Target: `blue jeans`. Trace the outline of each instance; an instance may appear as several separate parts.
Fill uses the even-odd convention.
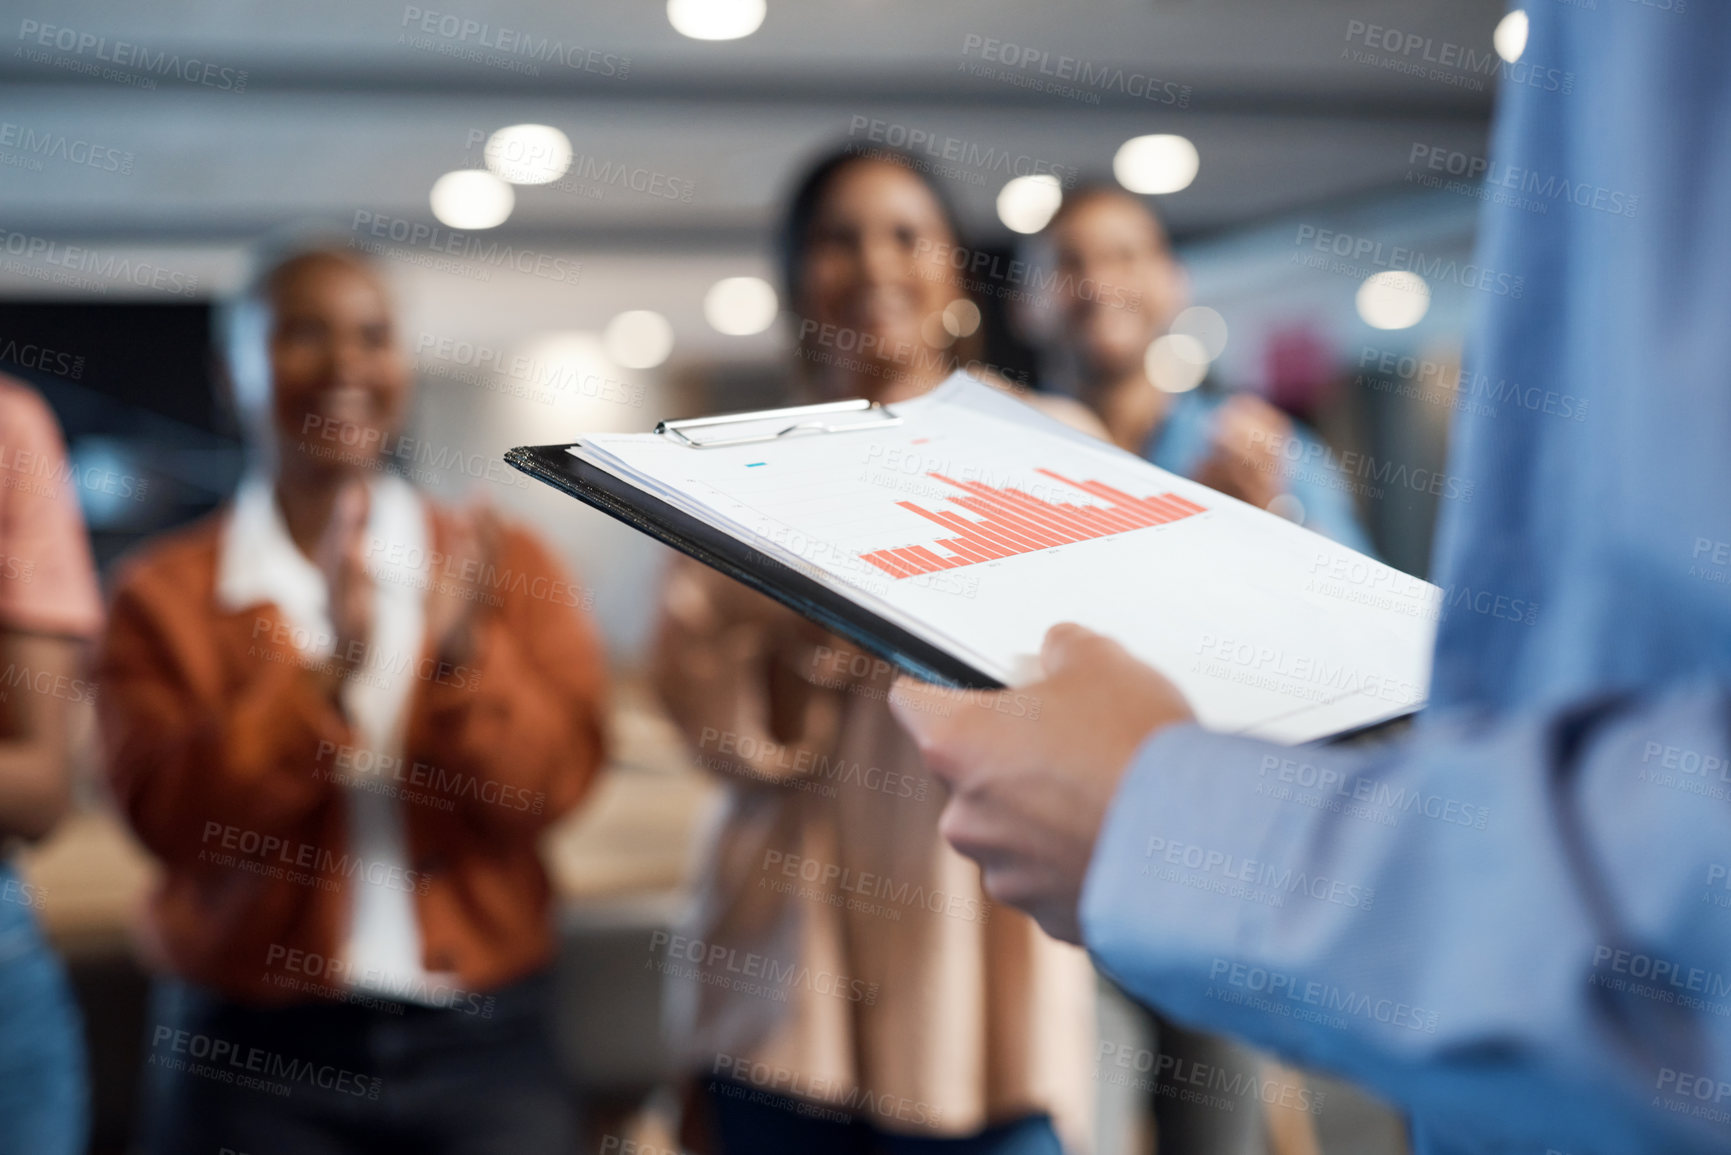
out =
[[[77,1155],[85,1150],[88,1128],[88,1095],[81,1021],[62,967],[42,937],[31,910],[33,894],[8,867],[0,863],[0,1155]]]
[[[954,1137],[917,1136],[881,1131],[862,1118],[837,1119],[838,1113],[760,1090],[747,1083],[713,1078],[704,1084],[716,1125],[716,1136],[722,1155],[872,1155],[1064,1155],[1048,1116],[1032,1116],[986,1129],[972,1136]]]

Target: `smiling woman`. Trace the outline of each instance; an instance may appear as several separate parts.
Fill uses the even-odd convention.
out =
[[[917,159],[891,150],[849,151],[832,155],[815,165],[792,198],[783,236],[784,275],[799,319],[799,355],[812,387],[825,396],[861,396],[885,403],[923,393],[978,350],[976,341],[957,341],[941,324],[945,307],[966,295],[958,274],[943,257],[960,243],[954,216],[936,185],[922,175]]]
[[[887,708],[889,669],[781,607],[706,568],[679,560],[667,579],[654,663],[658,688],[702,765],[723,781],[729,799],[687,938],[706,949],[660,960],[691,1069],[703,1073],[704,1116],[721,1155],[822,1151],[946,1152],[955,1155],[1051,1155],[1088,1150],[1092,1122],[1093,976],[1084,954],[1042,936],[1032,921],[985,899],[978,871],[942,844],[936,820],[944,799]],[[960,367],[978,368],[979,316],[948,257],[963,239],[944,201],[910,156],[876,151],[836,153],[813,168],[792,196],[782,235],[786,291],[797,322],[806,400],[859,397],[891,403],[920,395]],[[742,987],[730,973],[735,958],[772,981]]]
[[[225,510],[151,545],[122,569],[101,659],[99,713],[113,790],[134,830],[164,868],[150,908],[151,941],[165,978],[155,987],[141,1150],[363,1151],[431,1148],[430,1135],[480,1137],[524,1153],[571,1150],[574,1119],[553,1054],[547,881],[534,836],[581,799],[602,761],[602,661],[575,590],[536,539],[482,509],[446,510],[425,500],[391,468],[413,392],[390,298],[373,268],[345,249],[313,249],[276,261],[227,312],[224,329],[234,396],[260,460]],[[269,1056],[272,1095],[191,1060],[224,1053]],[[419,1103],[413,1111],[353,1112],[353,1099]],[[292,1086],[302,1070],[342,1073],[336,1083]]]

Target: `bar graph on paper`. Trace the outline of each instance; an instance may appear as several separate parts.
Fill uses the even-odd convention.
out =
[[[846,599],[862,632],[888,625],[936,646],[990,679],[1013,685],[1031,676],[1049,626],[1069,620],[1112,637],[1173,678],[1207,727],[1298,743],[1386,718],[1422,701],[1429,671],[1431,621],[1313,589],[1318,557],[1343,557],[1375,574],[1391,571],[1281,518],[1227,498],[1067,429],[1009,396],[960,375],[922,397],[894,404],[896,424],[696,450],[652,434],[594,434],[580,456]],[[1198,662],[1223,640],[1276,657],[1248,671],[1226,660]]]
[[[1205,507],[1169,491],[1140,498],[1095,480],[1076,481],[1043,467],[1035,471],[1104,504],[1085,504],[1048,501],[1018,489],[957,480],[933,471],[927,476],[958,491],[946,501],[974,517],[946,510],[931,510],[908,500],[896,504],[956,535],[934,540],[930,546],[918,544],[860,553],[860,559],[897,579],[907,578],[1167,524],[1205,512]]]

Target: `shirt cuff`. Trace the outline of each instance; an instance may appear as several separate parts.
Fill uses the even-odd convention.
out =
[[[1294,766],[1322,759],[1333,769],[1350,756],[1344,751],[1284,747],[1254,739],[1212,733],[1190,724],[1163,729],[1143,744],[1120,785],[1099,836],[1084,886],[1080,911],[1084,940],[1100,966],[1136,997],[1167,1006],[1205,997],[1210,976],[1222,965],[1255,956],[1282,907],[1295,900],[1292,887],[1309,885],[1303,853],[1317,816],[1282,785]]]

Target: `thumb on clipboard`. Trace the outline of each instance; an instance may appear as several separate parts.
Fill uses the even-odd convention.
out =
[[[1066,622],[1047,631],[1042,648],[1043,679],[1013,691],[958,692],[904,678],[897,682],[890,701],[895,716],[916,741],[928,766],[951,790],[939,831],[958,851],[980,863],[987,893],[1028,913],[1052,936],[1080,943],[1079,901],[1094,844],[1112,798],[1137,749],[1155,730],[1194,720],[1193,711],[1173,683],[1110,639]]]

